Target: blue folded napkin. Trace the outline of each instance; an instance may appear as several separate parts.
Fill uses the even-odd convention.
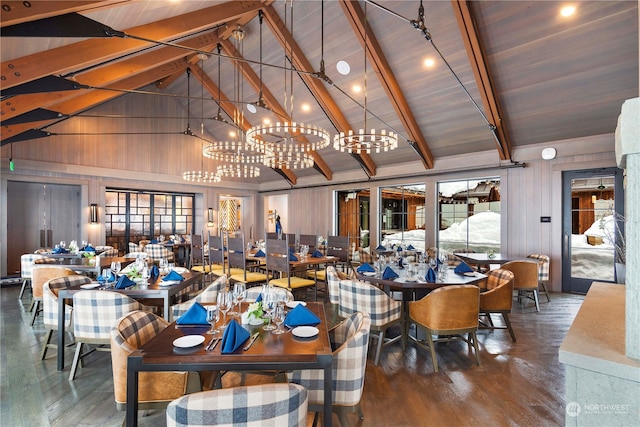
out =
[[[258,250],[254,255],[254,257],[266,257],[266,255],[262,250]]]
[[[410,244],[409,244],[406,249],[409,250],[414,250],[415,248]]]
[[[117,277],[113,272],[109,271],[109,277],[107,279],[108,282],[115,282],[117,281]]]
[[[249,332],[245,329],[233,318],[227,325],[224,332],[223,336],[221,340],[221,353],[224,354],[232,353],[242,346],[242,345],[250,336]]]
[[[115,286],[115,289],[125,289],[134,285],[135,285],[135,282],[130,279],[125,275],[121,275],[118,279]]]
[[[169,240],[166,244],[167,245],[173,245],[174,243],[174,241],[173,240]]]
[[[285,326],[289,327],[306,326],[313,326],[317,325],[321,322],[319,318],[312,312],[302,304],[298,304],[295,308],[290,311],[287,315],[284,322]]]
[[[469,265],[464,262],[462,262],[457,266],[455,267],[454,272],[458,274],[463,274],[469,272],[473,272],[473,270]]]
[[[198,302],[196,301],[185,313],[176,320],[176,324],[181,325],[210,325],[207,321],[207,309]]]
[[[262,297],[262,293],[260,293],[256,299],[255,302],[262,302],[263,298]]]
[[[298,259],[295,255],[292,249],[291,251],[290,249],[289,254],[289,261],[298,261]]]
[[[57,247],[52,250],[52,254],[63,254],[67,253],[67,250],[61,247]]]
[[[150,244],[157,244],[158,242],[158,240],[156,239],[152,239],[150,242]]]
[[[357,268],[358,273],[359,272],[375,272],[375,270],[369,263],[365,263],[361,265]]]
[[[159,270],[158,266],[154,265],[153,265],[150,270],[149,273],[149,277],[151,282],[155,282],[159,276],[160,273]]]
[[[162,281],[180,281],[184,280],[184,277],[175,271],[172,270],[172,271],[163,278]]]
[[[425,279],[428,283],[436,283],[436,274],[433,268],[429,268],[426,274]]]
[[[89,244],[84,247],[81,249],[85,252],[96,252],[95,248]]]
[[[390,267],[386,267],[386,268],[383,273],[382,278],[386,280],[391,280],[399,277],[397,273]]]
[[[382,245],[378,245],[376,248],[376,250],[381,251],[385,251],[387,250],[385,246]]]
[[[403,246],[398,246],[397,251],[400,252],[403,250],[402,247]]]
[[[443,263],[438,257],[436,260],[437,265],[439,266],[443,264]]]
[[[310,256],[314,258],[322,258],[324,255],[317,249],[315,249],[313,253]]]
[[[402,259],[401,256],[398,260],[398,267],[401,269],[405,268],[404,267],[403,257]]]

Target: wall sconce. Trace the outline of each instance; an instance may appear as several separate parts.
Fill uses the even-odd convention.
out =
[[[98,223],[98,209],[97,204],[93,203],[90,206],[90,223]]]
[[[597,198],[596,194],[592,194],[591,198],[592,204],[595,204],[597,200]]]
[[[208,208],[207,214],[208,224],[210,227],[214,226],[214,212],[213,208]]]

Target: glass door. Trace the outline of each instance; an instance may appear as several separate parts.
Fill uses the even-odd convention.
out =
[[[616,167],[590,170],[565,172],[563,178],[563,292],[586,294],[593,281],[615,282],[616,278],[615,270],[616,254],[616,243],[624,229],[620,227],[622,223],[615,218],[624,211],[622,181],[622,171]]]

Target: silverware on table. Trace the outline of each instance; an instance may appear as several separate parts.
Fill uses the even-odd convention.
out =
[[[260,333],[261,332],[257,331],[251,337],[249,343],[242,349],[245,351],[249,350],[249,349],[253,344],[258,337]]]
[[[205,349],[207,351],[212,351],[216,346],[221,339],[220,337],[213,337],[212,340]]]

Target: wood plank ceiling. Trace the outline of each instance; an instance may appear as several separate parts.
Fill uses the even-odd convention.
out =
[[[244,131],[266,118],[275,121],[289,120],[319,125],[333,134],[363,127],[392,130],[400,135],[398,149],[392,152],[351,154],[327,148],[311,152],[314,168],[266,170],[256,182],[282,180],[294,186],[299,178],[319,174],[329,183],[336,172],[360,169],[370,178],[376,176],[378,167],[398,167],[399,175],[403,164],[419,162],[427,171],[441,158],[490,150],[496,151],[496,165],[515,161],[512,150],[522,146],[613,132],[622,102],[638,95],[638,3],[634,1],[579,1],[575,15],[563,19],[559,14],[563,2],[442,1],[182,1],[2,1],[2,44],[1,93],[2,145],[43,137],[54,141],[58,125],[90,113],[98,114],[102,105],[122,96],[173,95],[190,116],[186,122],[201,123],[205,140],[225,140],[231,126],[213,118],[217,109]],[[350,63],[351,73],[343,76],[335,68],[340,59]],[[262,104],[255,115],[247,111],[248,103]],[[176,133],[182,133],[184,124],[176,120]],[[87,17],[93,22],[77,24],[77,18]],[[156,121],[170,118],[149,117],[150,127]],[[243,40],[232,37],[241,28]],[[215,56],[218,42],[223,58]],[[433,67],[423,65],[425,60],[433,61]]]

